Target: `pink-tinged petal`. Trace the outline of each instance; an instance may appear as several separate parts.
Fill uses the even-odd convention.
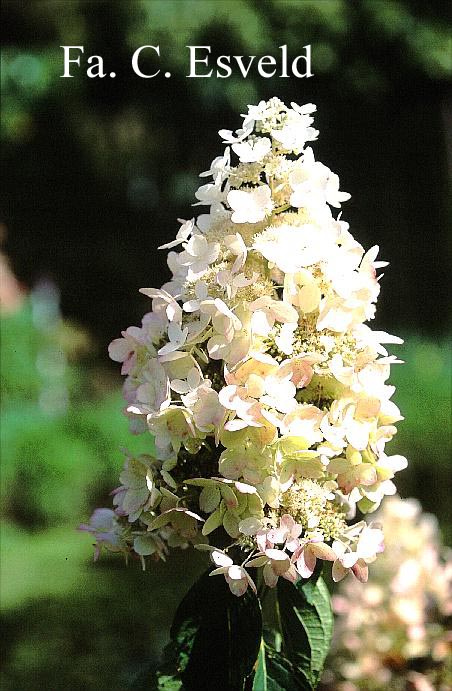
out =
[[[290,560],[288,555],[284,551],[270,548],[265,551],[266,555],[271,561],[271,566],[274,571],[278,576],[283,574],[290,566]]]
[[[282,577],[291,582],[294,583],[299,579],[299,574],[298,574],[294,564],[291,564],[288,570],[282,574]]]
[[[299,544],[295,551],[294,552],[291,558],[292,563],[295,563],[301,554],[304,548],[304,544]]]
[[[369,486],[373,484],[377,481],[377,475],[375,467],[370,464],[364,463],[353,469],[355,470],[356,484],[364,485]]]
[[[314,543],[314,542],[310,544],[310,551],[318,558],[323,560],[334,561],[336,560],[336,555],[332,548],[328,545],[322,542]]]
[[[364,463],[353,467],[345,473],[338,476],[337,481],[344,493],[348,494],[356,487],[360,485],[365,486],[370,486],[377,482],[377,473],[375,467],[368,463]]]
[[[352,568],[356,563],[358,561],[359,555],[355,552],[345,552],[341,560],[343,566],[348,569]]]
[[[315,570],[316,562],[317,561],[316,557],[309,548],[310,547],[305,547],[297,560],[296,565],[297,570],[300,575],[304,578],[309,578]]]
[[[285,549],[286,549],[291,552],[295,552],[298,548],[300,543],[298,539],[294,538],[288,540],[285,545]]]
[[[275,544],[281,544],[285,541],[286,537],[286,530],[279,528],[273,528],[268,531],[267,535],[267,539],[270,543]]]
[[[314,371],[311,364],[298,358],[295,358],[281,364],[278,374],[283,376],[287,373],[291,373],[291,381],[299,388],[306,387],[311,381]]]
[[[248,587],[248,581],[245,577],[239,580],[231,579],[227,576],[225,576],[227,582],[229,586],[231,593],[237,597],[242,596],[246,591]]]
[[[263,570],[263,574],[264,580],[267,586],[272,588],[276,586],[279,577],[274,571],[270,563],[269,563],[264,566]]]
[[[344,568],[340,561],[336,560],[333,565],[332,570],[332,577],[334,582],[338,582],[342,580],[349,572],[349,569]]]
[[[291,530],[291,537],[295,539],[299,537],[302,534],[303,530],[303,526],[295,523],[292,529]]]
[[[137,361],[137,357],[135,352],[131,352],[128,357],[124,360],[121,370],[121,374],[123,375],[127,375],[135,366]]]
[[[360,558],[367,560],[371,559],[373,560],[376,554],[384,551],[384,536],[382,531],[378,528],[372,528],[368,525],[362,532],[359,538],[357,546],[357,552]]]
[[[259,531],[256,535],[256,542],[261,552],[265,552],[268,543],[267,536],[267,532],[269,531],[263,530]]]
[[[131,326],[127,328],[126,333],[122,332],[124,336],[128,335],[130,337],[134,339],[138,343],[143,345],[146,341],[142,328],[135,326]]]
[[[114,340],[109,344],[108,349],[109,355],[111,359],[117,362],[122,362],[128,358],[133,352],[130,341],[124,338],[119,338]]]
[[[368,578],[368,565],[361,559],[352,567],[352,571],[358,580],[363,583],[367,582]]]
[[[279,576],[284,574],[290,567],[290,561],[288,556],[285,556],[287,557],[283,560],[272,561],[272,568],[275,573]]]
[[[284,514],[280,519],[280,527],[287,530],[289,533],[293,529],[296,524],[292,516],[288,514]]]

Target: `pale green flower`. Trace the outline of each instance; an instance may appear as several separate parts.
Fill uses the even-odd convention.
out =
[[[155,477],[157,473],[155,465],[155,460],[151,457],[143,454],[136,457],[128,456],[126,460],[124,469],[120,475],[119,479],[122,484],[115,492],[114,501],[120,515],[128,515],[128,521],[132,523],[138,519],[142,512],[155,507],[161,499],[161,494],[155,483]]]

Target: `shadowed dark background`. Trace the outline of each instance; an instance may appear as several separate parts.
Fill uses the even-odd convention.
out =
[[[164,253],[155,249],[175,235],[178,218],[190,218],[199,175],[222,150],[218,129],[239,127],[246,105],[275,95],[286,102],[317,103],[315,156],[339,174],[342,188],[353,195],[342,211],[354,235],[366,247],[379,244],[382,258],[389,260],[374,326],[406,337],[407,346],[396,351],[408,364],[394,371],[398,403],[407,418],[392,449],[408,456],[412,462],[398,482],[404,496],[417,495],[428,510],[437,512],[447,532],[450,386],[446,340],[450,331],[448,249],[448,148],[446,139],[452,108],[449,93],[452,56],[445,3],[431,0],[121,0],[114,2],[72,0],[2,0],[2,160],[4,173],[1,200],[4,247],[12,268],[28,295],[3,318],[2,375],[5,420],[3,439],[4,554],[3,603],[7,632],[5,689],[122,689],[132,668],[160,649],[175,604],[202,563],[182,553],[143,576],[135,565],[126,571],[119,559],[89,565],[89,544],[72,530],[99,502],[109,505],[108,489],[115,485],[121,459],[117,448],[130,442],[120,411],[119,374],[107,364],[106,344],[129,324],[138,323],[150,304],[137,288],[161,285],[168,276]],[[285,43],[292,58],[312,44],[312,79],[248,77],[188,79],[188,45],[210,45],[213,60],[220,55],[278,55]],[[85,45],[85,56],[100,54],[117,78],[88,79],[85,68],[72,67],[73,79],[63,79],[63,52],[59,45]],[[160,44],[162,73],[169,69],[172,78],[141,79],[132,72],[131,57],[137,46]],[[43,389],[54,376],[56,388],[64,380],[66,406],[43,406]],[[64,353],[64,372],[58,380],[54,366],[41,366],[48,348]],[[44,329],[40,315],[50,306],[58,316]],[[155,63],[142,58],[143,68],[153,72]]]

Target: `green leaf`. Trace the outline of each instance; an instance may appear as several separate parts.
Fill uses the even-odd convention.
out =
[[[318,574],[314,574],[308,581],[299,580],[297,584],[293,584],[283,578],[278,580],[278,600],[283,638],[283,649],[290,661],[305,674],[313,690],[317,687],[330,646],[333,628],[333,618],[329,591],[324,581]]]
[[[183,691],[184,688],[182,682],[178,677],[171,675],[166,675],[158,674],[158,683],[157,687],[158,691]]]
[[[221,525],[223,521],[224,511],[221,506],[213,512],[207,519],[203,526],[202,533],[205,537],[215,530]]]
[[[262,618],[259,600],[250,589],[241,597],[235,597],[230,591],[223,577],[211,577],[206,572],[192,587],[179,605],[171,629],[171,641],[167,648],[165,669],[159,668],[159,689],[173,688],[161,686],[162,674],[168,675],[173,683],[180,679],[181,688],[191,691],[216,690],[243,691],[245,679],[251,674],[257,658],[262,634]]]
[[[239,521],[239,517],[232,511],[226,511],[223,520],[223,526],[226,531],[230,537],[235,538],[239,537],[239,531],[238,527]]]
[[[312,688],[303,671],[297,668],[288,660],[269,646],[262,640],[254,678],[251,686],[249,686],[249,691],[308,691]]]
[[[210,513],[214,511],[217,507],[220,502],[221,498],[220,489],[216,486],[205,486],[202,490],[199,497],[199,504],[201,511],[206,513]]]

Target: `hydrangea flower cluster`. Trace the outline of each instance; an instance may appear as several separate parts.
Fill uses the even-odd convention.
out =
[[[153,302],[140,327],[129,327],[109,348],[111,359],[122,363],[127,414],[133,433],[148,431],[155,437],[154,455],[128,456],[114,496],[115,510],[99,509],[86,529],[95,535],[98,544],[113,550],[164,559],[169,547],[192,545],[210,551],[216,574],[222,574],[236,596],[255,586],[248,568],[262,568],[266,585],[274,586],[280,576],[293,582],[312,574],[318,560],[331,561],[335,581],[352,572],[361,582],[367,580],[368,566],[383,549],[383,534],[378,524],[349,520],[375,510],[385,495],[394,493],[393,475],[407,465],[404,457],[386,454],[385,445],[394,435],[401,412],[391,400],[395,388],[387,383],[392,363],[401,362],[386,351],[384,344],[403,342],[399,338],[371,329],[364,323],[374,317],[380,286],[376,271],[387,264],[377,260],[378,246],[366,252],[350,233],[348,224],[332,212],[351,196],[340,189],[338,176],[316,159],[308,143],[317,140],[318,132],[313,126],[314,105],[287,105],[276,98],[248,107],[241,129],[219,131],[226,148],[200,176],[209,180],[196,191],[196,204],[206,208],[196,219],[182,221],[175,240],[160,247],[167,250],[171,279],[161,288],[140,289]],[[230,541],[217,548],[221,528]]]
[[[447,621],[452,614],[452,560],[450,552],[442,547],[437,522],[434,516],[422,513],[419,503],[415,499],[402,500],[395,495],[385,502],[379,514],[386,528],[385,552],[374,568],[366,588],[351,580],[343,583],[333,598],[333,607],[337,616],[329,664],[322,688],[337,691],[375,691],[382,689],[429,691],[450,689],[452,680],[451,635],[447,630]]]

